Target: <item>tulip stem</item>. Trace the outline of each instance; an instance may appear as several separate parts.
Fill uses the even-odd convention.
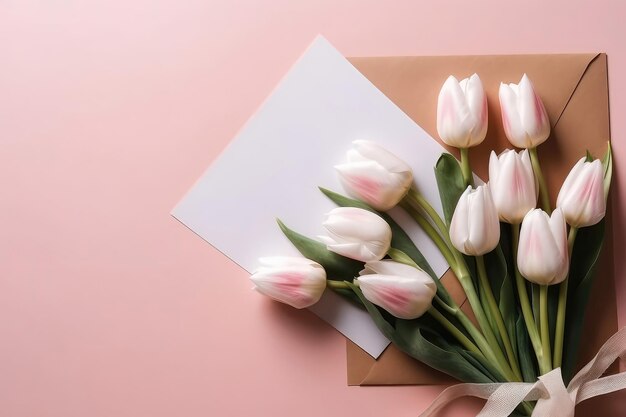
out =
[[[552,370],[552,361],[550,337],[548,311],[548,285],[541,285],[539,290],[540,318],[540,328],[543,354],[543,359],[545,362],[544,367],[547,369]]]
[[[543,175],[536,147],[528,149],[534,174],[537,180],[539,187],[539,193],[542,209],[549,214],[551,214],[551,208],[549,195],[545,179]]]
[[[499,333],[502,339],[509,362],[513,371],[517,377],[521,380],[523,379],[517,361],[506,327],[492,290],[488,277],[483,256],[477,256],[476,260],[480,284],[484,290],[487,300],[488,306],[495,321]]]
[[[469,152],[469,148],[460,148],[461,163],[460,164],[463,178],[466,186],[470,186],[474,187],[474,183],[473,176],[470,163]]]
[[[440,295],[435,295],[435,300],[444,310],[450,314],[455,315],[457,314],[458,307],[453,301],[453,306],[451,306],[444,301],[438,296]]]
[[[555,368],[560,367],[562,363],[563,341],[564,337],[566,309],[568,290],[568,285],[569,277],[568,277],[560,284],[559,293],[555,333],[553,365]],[[570,261],[571,262],[572,253],[578,230],[578,228],[571,226],[568,237],[568,246]]]
[[[464,261],[460,260],[459,267],[453,270],[463,288],[473,312],[483,333],[492,356],[495,361],[503,372],[505,377],[510,381],[520,381],[511,368],[502,351],[495,335],[492,330],[475,289],[466,265]]]
[[[449,331],[451,335],[455,337],[465,348],[477,355],[478,355],[482,362],[486,361],[483,354],[473,342],[468,338],[455,326],[440,312],[436,308],[432,307],[427,312],[434,318],[445,328]]]
[[[409,190],[406,198],[411,205],[416,209],[418,208],[422,209],[433,222],[437,228],[448,244],[449,248],[452,246],[449,240],[449,231],[447,226],[439,214],[425,198],[414,189],[413,188]]]
[[[516,376],[511,374],[511,370],[506,367],[502,368],[488,342],[470,320],[460,309],[455,303],[452,307],[447,306],[446,310],[460,322],[472,338],[476,343],[477,347],[478,352],[474,351],[467,343],[457,337],[458,340],[469,350],[477,354],[483,364],[499,377],[509,381],[517,381]],[[455,335],[460,334],[464,336],[452,323],[448,322],[454,329],[454,331],[444,324],[444,327],[448,328]],[[441,315],[436,309],[432,308],[428,311],[434,310]],[[444,320],[448,320],[442,316]]]
[[[429,237],[437,247],[451,268],[455,269],[457,265],[457,261],[451,249],[442,237],[433,226],[421,213],[405,200],[400,203],[401,207],[410,214],[412,218],[413,218]]]
[[[519,241],[520,224],[512,224],[512,235],[513,257],[517,290],[524,320],[526,325],[527,330],[540,367],[540,371],[542,375],[550,371],[550,369],[546,369],[543,351],[542,343],[537,329],[529,299],[525,280],[522,276],[517,265],[517,256]]]
[[[344,281],[332,280],[328,279],[326,282],[327,288],[336,289],[350,289],[349,285]],[[358,286],[358,282],[359,281],[355,280],[354,285]]]

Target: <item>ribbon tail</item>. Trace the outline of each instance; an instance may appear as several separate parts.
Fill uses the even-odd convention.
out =
[[[626,371],[618,374],[612,375],[587,382],[579,389],[576,401],[577,404],[588,399],[624,389],[626,389]]]
[[[464,383],[451,386],[442,391],[426,410],[420,414],[420,417],[430,417],[436,414],[440,409],[444,407],[449,403],[459,398],[468,396],[486,399],[490,397],[502,384],[498,383],[479,384],[471,383]]]

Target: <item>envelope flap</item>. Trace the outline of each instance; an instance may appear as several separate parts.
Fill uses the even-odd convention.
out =
[[[497,153],[510,146],[500,129],[501,122],[498,93],[500,82],[518,82],[523,74],[527,73],[540,93],[552,124],[556,124],[589,66],[599,54],[526,55],[470,56],[412,57],[361,57],[349,58],[350,62],[408,115],[432,136],[438,140],[436,125],[436,102],[441,85],[450,74],[460,79],[475,73],[479,74],[484,85],[489,104],[489,128],[484,147],[494,149]],[[479,159],[473,166],[480,177],[487,178],[487,164]],[[458,150],[447,148],[454,154]]]

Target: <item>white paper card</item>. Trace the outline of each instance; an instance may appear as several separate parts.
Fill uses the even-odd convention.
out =
[[[322,37],[318,37],[279,84],[274,91],[172,212],[173,216],[246,270],[252,273],[260,256],[293,255],[299,254],[280,231],[274,219],[280,218],[291,228],[307,236],[314,237],[323,233],[321,225],[324,215],[335,206],[318,190],[319,186],[342,192],[333,166],[344,161],[353,140],[362,139],[374,140],[405,160],[413,169],[418,190],[441,212],[433,168],[444,149],[382,93]],[[378,357],[389,343],[381,334],[366,313],[328,290],[322,301],[311,309],[374,357]],[[440,277],[447,269],[447,265],[433,244],[411,219],[398,209],[390,213],[410,235]]]

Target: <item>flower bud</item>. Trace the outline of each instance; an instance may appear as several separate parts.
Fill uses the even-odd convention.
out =
[[[470,185],[461,196],[454,211],[450,226],[450,238],[453,246],[463,254],[477,256],[490,252],[498,245],[500,234],[500,226],[496,210],[488,184],[479,186],[474,190]]]
[[[519,148],[533,148],[544,142],[549,137],[550,131],[550,124],[547,113],[540,98],[536,93],[529,78],[524,74],[519,84],[507,84],[501,83],[499,93],[503,124],[506,135],[509,141],[515,146]]]
[[[250,278],[255,285],[255,290],[275,300],[299,309],[308,307],[318,302],[326,287],[326,272],[320,264],[305,258],[291,257],[269,257],[260,259],[261,266]]]
[[[340,255],[364,262],[376,261],[382,259],[390,248],[392,233],[390,227],[386,221],[376,214],[370,211],[358,208],[348,207],[338,207],[329,212],[323,224],[329,236],[319,236],[320,240],[327,245],[327,249]]]
[[[561,209],[557,208],[550,216],[541,209],[533,209],[524,217],[521,227],[517,257],[517,263],[519,271],[527,280],[540,285],[551,285],[560,283],[566,278],[569,268],[569,259],[566,224]]]
[[[595,160],[591,162],[586,162],[586,158],[582,158],[575,165],[569,173],[562,186],[557,199],[557,206],[561,208],[567,223],[574,227],[584,227],[596,224],[605,216],[606,208],[606,201],[604,191],[604,171],[600,160]]]
[[[367,300],[384,309],[396,317],[404,319],[412,319],[422,316],[431,306],[432,300],[436,293],[436,284],[430,276],[420,269],[404,264],[389,260],[368,262],[358,278],[359,287]]]
[[[517,153],[512,150],[506,150],[500,156],[496,156],[495,152],[491,152],[489,164],[489,183],[494,203],[501,221],[513,224],[519,224],[527,212],[536,207],[538,192],[529,155],[527,150]]]
[[[460,82],[453,76],[448,77],[439,94],[437,112],[437,128],[439,136],[446,144],[459,148],[468,148],[480,144],[486,136],[488,122],[487,99],[480,78],[476,73]]]
[[[413,175],[411,169],[407,164],[385,149],[373,142],[369,141],[358,140],[353,142],[354,148],[349,150],[347,154],[348,163],[335,166],[339,174],[340,181],[349,195],[365,202],[377,210],[386,211],[397,205],[407,193],[413,180]]]

